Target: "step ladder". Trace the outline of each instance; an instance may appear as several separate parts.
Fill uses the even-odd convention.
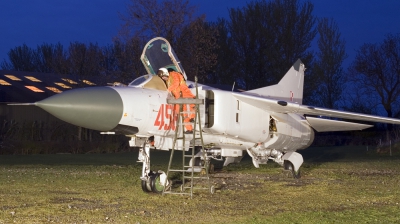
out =
[[[195,77],[196,98],[192,99],[188,98],[171,99],[167,99],[167,104],[174,104],[174,110],[177,104],[179,108],[178,118],[176,120],[176,124],[175,135],[169,161],[167,173],[167,180],[169,179],[172,173],[180,173],[182,182],[180,189],[173,189],[171,182],[167,186],[164,186],[163,195],[167,194],[190,195],[191,199],[193,196],[193,189],[199,189],[208,190],[213,194],[215,190],[214,186],[210,186],[209,169],[209,160],[206,156],[204,145],[201,125],[199,105],[204,104],[204,99],[199,99],[198,96],[197,77]],[[188,124],[183,122],[183,115],[191,112],[183,111],[184,104],[195,104],[195,114],[194,123],[189,123],[193,125],[193,134],[185,134],[184,131],[185,131],[184,126]],[[182,150],[182,168],[171,168],[175,150]],[[200,148],[204,163],[195,166],[195,152],[196,148]],[[194,179],[201,180],[206,180],[208,187],[194,187]],[[191,143],[189,147],[188,153],[186,153],[185,139],[185,135],[188,136],[192,135]],[[205,175],[194,175],[195,172],[205,172]],[[190,181],[189,187],[185,185],[188,181]],[[190,158],[190,162],[186,160]]]

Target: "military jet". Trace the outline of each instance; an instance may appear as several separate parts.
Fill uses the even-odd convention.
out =
[[[396,124],[400,124],[400,120],[391,118],[302,105],[305,65],[298,59],[283,77],[278,84],[248,91],[238,92],[226,91],[187,81],[194,95],[198,89],[198,99],[204,99],[205,103],[199,106],[203,139],[205,147],[205,158],[222,160],[225,166],[234,163],[239,163],[246,152],[252,159],[254,166],[258,168],[261,164],[265,164],[271,160],[290,170],[295,178],[301,177],[299,170],[304,158],[296,151],[307,148],[314,141],[314,131],[322,132],[360,130],[368,128],[372,125],[344,121],[337,119],[326,119],[321,117],[341,118],[345,119]],[[155,173],[150,170],[150,147],[159,150],[170,150],[173,145],[176,127],[175,123],[177,118],[173,105],[169,104],[166,99],[170,98],[166,85],[156,74],[159,68],[170,68],[181,73],[186,78],[186,74],[183,67],[168,41],[160,36],[149,41],[144,48],[141,60],[146,69],[147,74],[136,79],[126,86],[120,85],[74,89],[53,96],[33,104],[52,114],[60,119],[72,124],[90,129],[97,130],[105,134],[121,134],[130,137],[129,145],[139,147],[139,161],[143,163],[142,176],[142,189],[147,192],[152,191],[161,192],[154,187],[154,181],[159,180],[165,187],[166,175],[163,171]],[[194,140],[192,134],[187,134],[185,139],[189,142]],[[204,158],[200,153],[197,158]]]

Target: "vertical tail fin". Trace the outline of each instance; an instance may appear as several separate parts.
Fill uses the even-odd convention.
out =
[[[283,77],[278,84],[247,91],[249,93],[257,94],[263,96],[279,100],[283,100],[288,102],[292,102],[302,104],[303,95],[304,77],[305,66],[299,58]]]

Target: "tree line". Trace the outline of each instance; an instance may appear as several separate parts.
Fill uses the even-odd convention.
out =
[[[45,43],[34,48],[30,48],[25,44],[15,47],[8,52],[8,61],[4,60],[1,64],[1,68],[5,70],[26,71],[63,74],[73,74],[83,78],[95,79],[99,83],[104,80],[102,84],[111,80],[118,80],[123,83],[132,81],[132,77],[136,77],[144,73],[144,69],[137,61],[132,59],[131,52],[139,51],[139,46],[135,43],[130,42],[126,43],[122,43],[114,40],[113,44],[106,46],[100,46],[97,44],[86,44],[78,42],[72,42],[67,48],[59,43],[55,44],[51,44]]]
[[[342,37],[337,23],[333,19],[316,17],[313,13],[314,6],[310,1],[290,0],[257,0],[249,2],[243,7],[229,9],[229,17],[207,23],[205,15],[198,15],[196,6],[191,6],[188,0],[131,0],[125,12],[119,13],[123,26],[110,45],[104,46],[74,42],[66,47],[59,44],[44,44],[31,48],[24,44],[8,51],[8,60],[3,60],[1,68],[7,70],[46,72],[77,75],[85,78],[126,83],[146,73],[139,59],[144,45],[152,37],[163,36],[170,42],[181,61],[189,78],[193,80],[196,75],[201,83],[235,85],[240,89],[249,90],[277,83],[295,61],[299,58],[307,65],[305,81],[304,103],[328,108],[345,109],[357,112],[376,113],[391,117],[400,117],[400,34],[386,34],[381,43],[366,43],[359,48],[355,59],[347,70],[342,65],[347,56],[345,49],[345,41]],[[312,48],[313,40],[317,43],[317,48]]]

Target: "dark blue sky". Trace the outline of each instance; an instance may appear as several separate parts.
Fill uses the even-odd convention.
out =
[[[3,0],[0,4],[0,30],[1,34],[0,49],[0,62],[7,57],[7,53],[11,48],[25,44],[33,48],[44,43],[54,44],[58,42],[66,46],[71,42],[77,41],[87,43],[97,43],[101,46],[111,43],[112,37],[116,35],[122,22],[118,16],[118,12],[125,12],[126,5],[130,0],[70,0],[66,1],[56,0]],[[315,16],[333,18],[338,23],[342,36],[346,41],[346,48],[349,56],[347,63],[351,62],[355,55],[355,51],[364,43],[374,43],[382,41],[387,33],[400,33],[400,1],[395,0],[311,0],[315,7],[314,12]],[[228,8],[245,6],[246,1],[224,0],[190,0],[191,4],[199,6],[199,13],[205,13],[208,21],[214,21],[219,17],[228,17]]]

